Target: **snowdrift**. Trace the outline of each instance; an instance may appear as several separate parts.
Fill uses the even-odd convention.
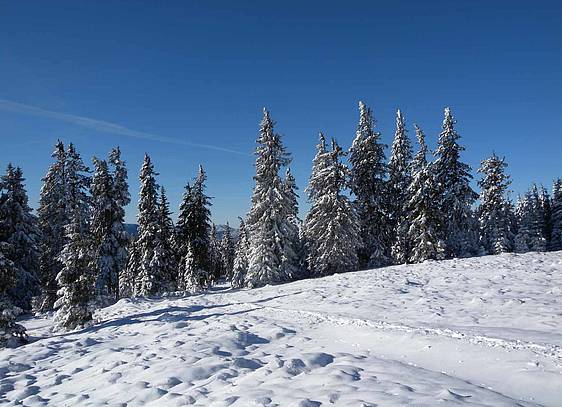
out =
[[[253,290],[230,290],[226,286],[198,295],[175,298],[122,300],[95,315],[101,321],[91,328],[64,334],[52,333],[49,319],[34,318],[23,321],[34,342],[20,348],[0,350],[0,404],[32,406],[99,406],[103,405],[204,406],[404,406],[466,405],[481,406],[562,406],[562,252],[517,255],[512,254],[393,267],[345,274]]]

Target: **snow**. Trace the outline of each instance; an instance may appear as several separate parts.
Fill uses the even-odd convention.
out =
[[[344,274],[251,290],[231,290],[224,286],[199,295],[153,299],[125,299],[97,313],[98,325],[69,333],[52,333],[50,320],[38,317],[22,321],[35,341],[21,348],[0,350],[0,404],[32,406],[147,405],[157,406],[194,405],[225,406],[404,406],[466,405],[477,406],[562,406],[562,252],[511,254],[401,266]]]

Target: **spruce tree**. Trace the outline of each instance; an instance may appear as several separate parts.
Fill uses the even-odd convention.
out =
[[[551,250],[562,250],[562,179],[558,179],[553,183],[553,188],[551,208],[551,221],[552,225],[551,240]]]
[[[39,226],[42,235],[39,273],[42,289],[42,295],[37,299],[36,308],[43,312],[52,310],[57,297],[57,289],[56,277],[62,266],[58,258],[65,241],[65,226],[68,222],[67,196],[67,173],[66,169],[67,153],[62,142],[58,141],[52,154],[55,161],[49,168],[44,178],[40,194],[40,200],[37,213]]]
[[[108,168],[107,162],[94,157],[94,172],[91,183],[92,205],[92,217],[91,224],[96,266],[95,286],[97,299],[100,304],[105,305],[118,298],[118,276],[119,271],[115,261],[115,255],[119,245],[113,233],[114,216],[113,211],[114,207],[113,202],[113,181]]]
[[[12,251],[8,242],[0,242],[0,348],[5,347],[14,347],[26,343],[28,338],[25,329],[22,325],[15,323],[17,316],[21,313],[21,309],[13,305],[8,292],[16,286],[18,277],[18,271],[13,262],[6,257],[4,253]]]
[[[286,236],[286,243],[283,247],[282,260],[282,266],[283,274],[287,275],[294,279],[301,276],[299,252],[301,250],[300,233],[300,226],[301,222],[298,216],[298,200],[296,181],[289,167],[287,167],[282,187],[284,203],[284,236]]]
[[[303,226],[303,235],[305,236],[307,252],[307,263],[310,269],[310,274],[316,277],[356,270],[358,265],[357,249],[360,244],[360,226],[353,207],[348,198],[342,192],[347,186],[349,174],[348,168],[341,161],[341,157],[345,154],[333,139],[331,151],[326,151],[325,140],[321,133],[307,192],[312,206]]]
[[[119,294],[120,298],[128,298],[135,295],[135,291],[137,278],[137,274],[140,268],[140,255],[136,238],[132,238],[128,246],[128,254],[125,266],[119,275]]]
[[[209,253],[210,262],[209,285],[210,285],[219,281],[219,279],[223,278],[225,271],[223,265],[221,251],[221,244],[218,238],[218,234],[215,223],[212,223],[211,228],[210,234]]]
[[[412,147],[405,127],[404,118],[400,110],[398,110],[396,120],[396,131],[392,147],[392,151],[388,167],[388,172],[389,176],[387,188],[389,198],[389,225],[391,229],[392,247],[392,255],[393,259],[396,264],[401,264],[407,261],[409,249],[406,237],[408,225],[406,217],[406,209],[409,199],[408,192],[408,188],[412,180],[411,171],[412,151]]]
[[[168,200],[164,188],[161,187],[159,196],[157,220],[157,230],[154,251],[154,255],[152,259],[151,268],[157,270],[162,279],[160,291],[173,291],[176,287],[178,263],[176,258],[174,236],[174,226],[171,217]]]
[[[24,184],[25,179],[20,168],[14,168],[10,163],[5,174],[0,181],[0,188],[2,192],[0,199],[0,241],[8,244],[11,249],[6,255],[7,259],[11,261],[16,269],[16,280],[14,285],[8,292],[11,302],[16,306],[26,311],[30,311],[32,307],[32,297],[40,294],[40,286],[38,276],[41,237],[36,218],[28,204],[28,199]]]
[[[470,166],[462,162],[460,156],[464,148],[459,143],[460,136],[454,128],[455,121],[449,108],[445,108],[444,119],[435,154],[436,160],[433,166],[434,177],[439,188],[440,202],[440,210],[444,216],[443,221],[443,233],[445,237],[446,253],[448,257],[464,257],[478,254],[479,250],[477,231],[477,224],[472,211],[472,206],[478,196],[469,185],[472,178]]]
[[[222,238],[220,244],[220,249],[221,261],[224,273],[226,279],[230,281],[232,279],[234,266],[234,262],[236,254],[236,248],[235,241],[232,235],[232,230],[228,222],[227,223],[224,229]]]
[[[67,241],[59,257],[63,267],[56,277],[59,288],[57,293],[58,298],[54,305],[56,311],[54,322],[56,328],[70,330],[87,325],[92,318],[92,290],[94,286],[95,278],[94,271],[96,267],[95,256],[93,249],[93,240],[88,229],[87,221],[83,213],[76,208],[71,211],[70,223],[66,227],[66,235]]]
[[[513,251],[513,244],[514,234],[512,230],[512,221],[511,204],[506,196],[508,188],[511,182],[508,175],[504,173],[507,166],[505,159],[501,159],[494,153],[491,157],[483,161],[478,172],[483,174],[483,178],[477,183],[481,189],[480,200],[480,205],[477,212],[478,214],[480,234],[480,242],[487,254],[496,254]]]
[[[189,242],[187,249],[186,255],[181,259],[180,272],[178,276],[178,288],[183,291],[194,292],[200,291],[208,286],[209,274],[207,270],[204,270],[198,267],[196,263],[196,259],[193,252],[191,244]]]
[[[545,223],[544,214],[541,205],[539,191],[536,185],[533,185],[529,191],[519,200],[516,207],[517,229],[514,245],[517,252],[523,253],[531,251],[542,252],[546,251],[547,247],[547,241],[545,233]]]
[[[514,251],[521,253],[525,253],[531,251],[530,247],[532,216],[532,199],[528,190],[523,196],[519,196],[515,208],[516,229],[517,231],[514,240]]]
[[[113,261],[118,278],[125,270],[127,265],[128,253],[128,249],[131,239],[125,228],[125,208],[131,201],[128,183],[128,173],[125,161],[122,161],[120,147],[115,147],[109,152],[108,163],[111,171],[113,191],[112,208],[112,234],[115,244],[113,254]]]
[[[551,199],[546,188],[542,184],[539,190],[539,203],[540,213],[544,223],[543,230],[547,245],[547,248],[549,248],[551,244],[552,228],[552,214]]]
[[[180,263],[179,267],[181,267],[182,260],[187,254],[191,237],[193,218],[194,196],[190,183],[187,183],[179,207],[178,221],[176,222],[175,235],[176,253]]]
[[[289,234],[288,220],[284,217],[287,213],[286,202],[286,196],[279,173],[282,167],[288,165],[290,161],[289,155],[282,144],[280,136],[274,132],[274,124],[268,111],[264,108],[264,114],[260,127],[259,135],[257,139],[255,185],[252,196],[252,206],[248,215],[246,226],[250,244],[248,269],[245,278],[245,285],[249,287],[256,287],[289,281],[292,277],[287,269],[284,257],[290,251],[290,247],[293,243],[292,238]]]
[[[408,190],[409,199],[406,210],[408,227],[406,237],[408,252],[407,260],[411,263],[417,263],[432,259],[435,260],[444,258],[444,243],[441,233],[442,215],[439,209],[438,202],[439,194],[433,173],[432,164],[428,163],[426,158],[427,150],[424,134],[419,127],[415,126],[419,149],[412,162],[412,168],[413,178]]]
[[[88,191],[90,185],[89,170],[83,162],[79,154],[71,143],[68,147],[66,165],[67,186],[66,191],[67,206],[69,213],[69,222],[65,228],[65,243],[59,255],[59,260],[63,266],[57,275],[56,280],[59,288],[54,306],[56,310],[54,321],[55,326],[61,329],[71,330],[88,324],[92,317],[91,301],[93,297],[92,292],[93,291],[96,266],[94,248],[94,241],[90,226],[90,198]]]
[[[233,271],[231,281],[232,288],[240,288],[244,286],[246,273],[247,273],[249,261],[249,253],[250,249],[248,236],[244,220],[240,218],[239,235],[236,247],[236,251],[233,266]]]
[[[179,279],[192,272],[185,268],[189,265],[192,270],[196,270],[198,274],[205,274],[206,278],[201,278],[202,284],[199,288],[207,287],[212,281],[213,264],[210,247],[211,243],[210,198],[205,192],[206,173],[201,165],[198,174],[194,181],[192,186],[187,185],[180,208],[176,231],[176,235],[179,258]],[[190,259],[186,258],[190,251]]]
[[[380,142],[380,133],[374,130],[375,124],[371,111],[363,102],[359,102],[360,116],[355,138],[350,149],[349,160],[351,167],[351,192],[355,197],[354,205],[360,220],[362,245],[359,251],[359,267],[378,267],[387,265],[391,263],[391,240],[388,219],[388,202],[385,181],[387,170],[384,150],[386,146]]]
[[[134,295],[139,296],[146,296],[155,295],[162,292],[165,278],[161,273],[160,268],[154,262],[155,249],[157,245],[158,235],[158,205],[157,186],[155,178],[156,174],[153,165],[149,156],[145,154],[143,163],[140,174],[140,185],[138,212],[138,238],[136,244],[138,259],[138,269],[135,273],[135,286]]]

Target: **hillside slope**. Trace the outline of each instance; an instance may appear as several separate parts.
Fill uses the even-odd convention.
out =
[[[170,406],[190,404],[220,406],[401,406],[410,403],[420,406],[450,405],[525,406],[562,406],[562,252],[538,254],[506,255],[401,266],[339,275],[253,290],[232,291],[222,286],[208,293],[180,298],[124,300],[97,313],[100,323],[92,328],[66,334],[51,334],[48,319],[33,318],[24,322],[35,342],[18,349],[0,350],[0,404],[33,406],[50,405],[60,406],[137,405]]]

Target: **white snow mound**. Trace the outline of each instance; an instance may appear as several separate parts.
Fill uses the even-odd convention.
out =
[[[23,321],[34,342],[20,348],[0,350],[0,404],[31,406],[187,406],[405,406],[467,405],[474,406],[562,406],[562,252],[535,254],[505,255],[400,266],[345,274],[259,289],[234,291],[222,286],[205,294],[175,298],[123,300],[97,313],[100,323],[87,329],[65,334],[53,334],[48,319],[34,318]]]

